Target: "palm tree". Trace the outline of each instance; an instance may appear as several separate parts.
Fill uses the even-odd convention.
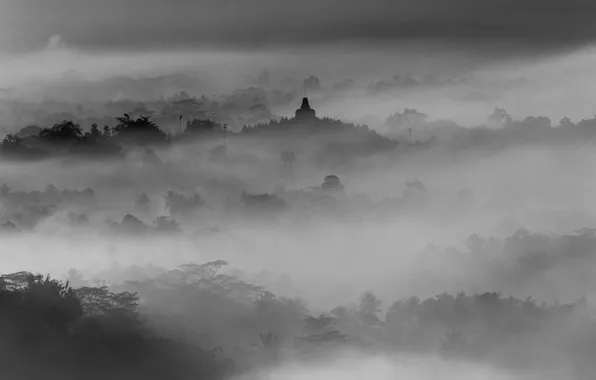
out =
[[[280,337],[276,334],[271,332],[266,332],[268,333],[263,333],[259,334],[260,342],[260,344],[255,344],[255,346],[257,346],[263,349],[271,350],[272,349],[276,349],[279,345],[281,341]]]
[[[377,298],[375,294],[371,291],[367,291],[360,297],[359,304],[359,309],[363,312],[375,314],[381,311],[380,309],[382,301]]]
[[[372,291],[366,291],[360,298],[358,308],[358,313],[360,316],[361,321],[367,325],[376,325],[380,323],[380,320],[377,315],[381,310],[380,308],[382,303],[376,296]]]
[[[271,332],[259,334],[259,342],[251,345],[258,348],[265,354],[265,360],[272,362],[276,362],[279,358],[281,347],[282,340],[279,335]]]
[[[83,284],[84,280],[83,279],[83,274],[78,270],[74,268],[72,268],[67,271],[65,275],[63,276],[69,285],[76,288]]]

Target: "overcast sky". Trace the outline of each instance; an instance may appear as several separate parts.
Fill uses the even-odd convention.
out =
[[[596,37],[596,1],[592,0],[298,0],[294,1],[282,0],[0,0],[0,49],[5,52],[24,52],[44,48],[52,36],[59,35],[70,46],[95,51],[137,50],[154,51],[174,49],[197,50],[204,48],[221,48],[240,49],[297,47],[344,42],[357,42],[361,43],[418,41],[422,39],[440,43],[476,46],[498,46],[506,53],[507,46],[522,47],[521,51],[552,52],[576,47],[592,42]]]

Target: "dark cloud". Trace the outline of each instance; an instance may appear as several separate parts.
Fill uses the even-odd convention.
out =
[[[596,2],[589,0],[398,0],[299,0],[111,0],[95,1],[67,0],[2,0],[0,43],[6,48],[17,50],[38,48],[46,45],[51,36],[60,34],[65,42],[73,46],[95,50],[104,49],[173,49],[226,47],[247,49],[321,44],[347,41],[382,42],[424,40],[439,42],[503,46],[513,45],[549,49],[572,47],[592,42],[596,37]]]

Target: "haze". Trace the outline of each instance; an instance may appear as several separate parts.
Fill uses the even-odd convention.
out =
[[[596,351],[595,290],[596,246],[596,116],[596,50],[595,5],[583,0],[558,1],[359,1],[136,0],[88,2],[65,0],[0,0],[0,238],[2,267],[0,307],[0,349],[12,378],[83,376],[103,378],[312,379],[372,377],[418,379],[590,379],[595,368],[591,357]],[[61,360],[44,358],[46,348]]]

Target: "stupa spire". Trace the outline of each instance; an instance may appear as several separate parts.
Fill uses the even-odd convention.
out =
[[[309,120],[316,119],[316,114],[315,110],[310,107],[308,98],[306,96],[306,87],[305,90],[305,95],[302,100],[302,103],[300,109],[296,110],[295,117],[295,119],[304,120]]]

